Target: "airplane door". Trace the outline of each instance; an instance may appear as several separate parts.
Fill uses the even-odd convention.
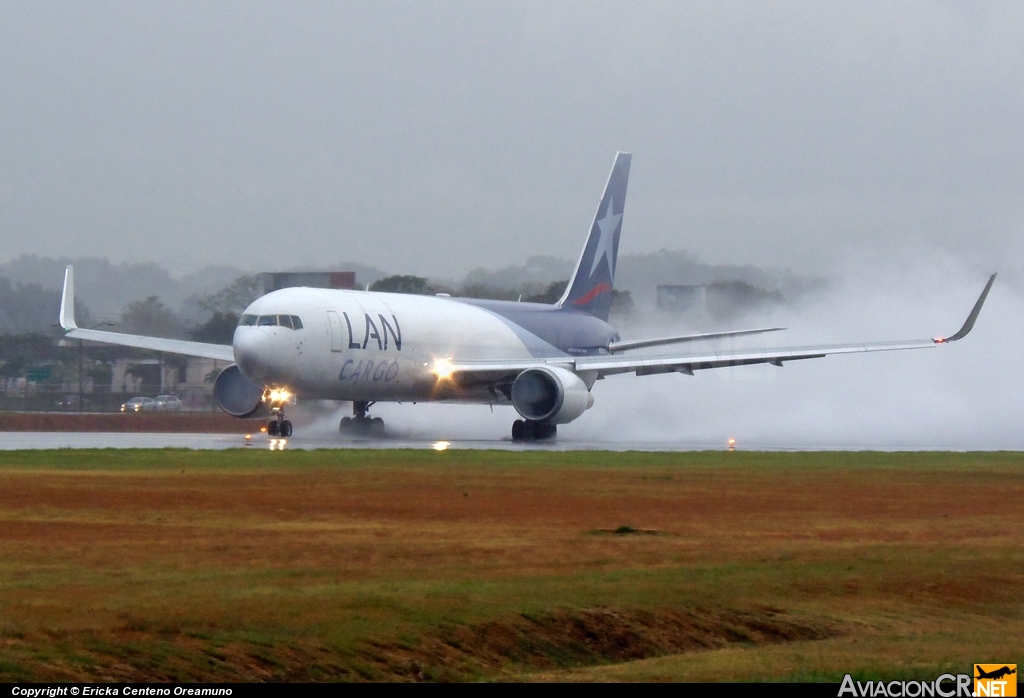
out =
[[[327,310],[327,316],[330,330],[331,348],[331,352],[342,352],[346,341],[347,337],[343,328],[340,316],[334,310]]]

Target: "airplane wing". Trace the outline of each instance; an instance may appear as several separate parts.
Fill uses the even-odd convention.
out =
[[[199,357],[208,358],[233,362],[234,358],[232,346],[210,344],[191,341],[169,339],[78,328],[74,316],[74,297],[73,266],[69,265],[66,269],[60,314],[60,323],[66,333],[66,337],[77,339]]]
[[[445,361],[435,368],[435,374],[457,378],[464,377],[471,382],[500,381],[514,376],[523,370],[541,366],[560,366],[579,373],[594,372],[598,378],[618,374],[632,372],[639,376],[675,372],[690,374],[697,370],[768,363],[782,367],[784,362],[822,357],[835,354],[846,354],[913,349],[932,348],[962,339],[971,331],[996,277],[992,274],[963,326],[955,333],[947,337],[899,341],[775,348],[763,350],[745,350],[637,356],[602,355],[504,361],[489,361],[469,362]]]

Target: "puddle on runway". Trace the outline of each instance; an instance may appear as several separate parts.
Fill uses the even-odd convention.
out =
[[[430,440],[399,438],[376,440],[349,440],[296,436],[288,439],[272,438],[256,433],[248,441],[244,435],[232,434],[129,433],[75,432],[0,432],[0,450],[139,448],[179,448],[205,450],[248,448],[264,450],[325,449],[418,449],[442,451],[452,449],[477,449],[522,451],[537,450],[564,451],[580,450],[647,451],[684,451],[721,449],[723,445],[610,442],[575,441],[570,439],[560,439],[553,442],[524,444],[505,440]]]
[[[629,442],[623,441],[601,442],[560,438],[553,442],[537,443],[515,443],[510,440],[434,440],[397,437],[378,440],[344,440],[340,438],[297,436],[287,439],[271,438],[263,434],[253,434],[250,440],[239,434],[127,433],[82,432],[0,432],[0,450],[139,448],[153,449],[172,448],[211,450],[250,448],[255,450],[366,449],[462,450],[469,449],[519,451],[543,450],[548,451],[575,451],[579,450],[677,452],[719,450],[778,451],[816,451],[877,450],[881,451],[936,450],[928,447],[909,448],[875,447],[834,445],[815,447],[785,447],[750,444],[741,449],[738,444],[716,443]]]

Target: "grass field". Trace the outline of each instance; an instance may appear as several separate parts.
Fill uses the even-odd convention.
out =
[[[932,678],[942,671],[968,672],[973,662],[1020,662],[1024,621],[1024,453],[676,453],[401,451],[108,451],[0,452],[0,681],[79,679],[139,680],[838,680],[847,672],[861,678]]]

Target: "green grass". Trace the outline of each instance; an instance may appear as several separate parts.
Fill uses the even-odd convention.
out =
[[[379,450],[265,451],[112,450],[0,452],[0,680],[372,680],[422,677],[438,679],[705,680],[839,680],[847,672],[863,678],[926,678],[979,661],[1015,661],[1024,620],[1024,511],[1024,455],[1017,453],[699,453]],[[746,642],[614,663],[573,634],[581,618],[595,617],[595,633],[637,632],[640,638],[670,631],[644,627],[643,613],[757,614],[767,607],[800,624],[832,629],[823,639],[772,643]],[[521,623],[547,624],[539,651]],[[650,529],[659,535],[624,535]]]
[[[126,471],[137,472],[189,469],[207,471],[230,470],[288,470],[352,468],[361,469],[450,466],[505,468],[557,467],[562,469],[585,468],[666,468],[797,469],[911,469],[950,473],[984,469],[995,479],[1005,468],[1014,471],[1024,467],[1024,454],[1017,452],[745,452],[705,451],[701,452],[591,451],[492,451],[412,449],[339,449],[278,451],[238,448],[219,451],[199,451],[184,449],[73,449],[0,451],[0,469],[90,471]],[[643,474],[646,479],[672,479],[669,473]]]

